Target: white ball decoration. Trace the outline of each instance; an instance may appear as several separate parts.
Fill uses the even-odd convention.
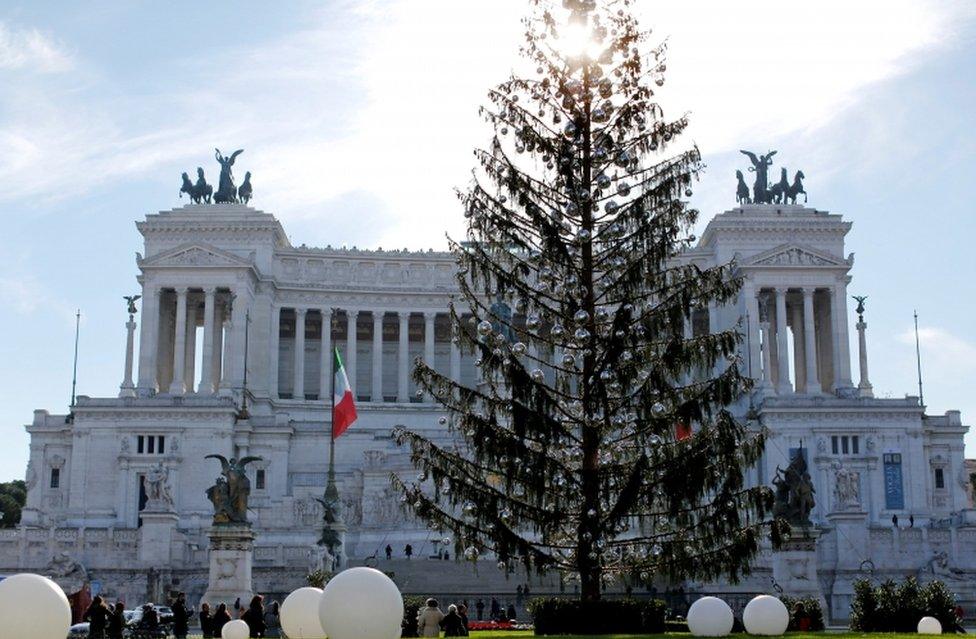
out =
[[[395,583],[380,571],[366,567],[356,567],[345,570],[334,577],[326,584],[319,602],[318,611],[321,627],[330,639],[396,639],[400,637],[404,609],[402,596]]]
[[[38,574],[23,573],[11,576],[0,582],[0,619],[2,623],[0,634],[4,637],[29,637],[33,639],[65,639],[72,621],[70,604],[64,592],[56,583]]]
[[[785,633],[789,625],[790,615],[785,605],[778,598],[767,595],[759,595],[751,600],[744,609],[743,616],[743,623],[747,632],[754,635],[777,636]]]
[[[731,632],[734,621],[733,612],[726,602],[719,598],[711,596],[706,596],[695,601],[688,610],[687,621],[690,633],[694,636],[707,637],[717,637],[726,636]]]
[[[222,639],[248,639],[250,632],[249,627],[246,622],[240,619],[236,619],[224,624],[221,631],[221,635]]]
[[[942,634],[942,626],[939,620],[930,616],[926,616],[921,618],[917,626],[917,634],[938,635]]]
[[[280,610],[280,620],[281,626],[287,636],[291,639],[322,639],[326,636],[319,618],[319,605],[323,590],[312,587],[302,587],[289,594],[282,603]]]

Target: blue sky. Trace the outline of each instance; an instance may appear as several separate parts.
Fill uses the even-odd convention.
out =
[[[0,396],[0,481],[23,476],[28,441],[23,429],[36,407],[64,412],[70,391],[74,310],[83,310],[78,393],[111,397],[121,382],[125,316],[122,295],[136,291],[134,253],[142,248],[133,221],[152,211],[178,206],[179,174],[201,165],[215,178],[212,148],[246,148],[236,167],[254,172],[255,206],[277,214],[295,244],[442,248],[444,231],[458,233],[462,220],[451,190],[467,180],[473,146],[485,142],[487,132],[475,112],[487,88],[513,69],[525,3],[514,0],[375,0],[367,2],[47,3],[6,1],[0,8]],[[811,206],[842,214],[854,222],[847,249],[856,253],[851,293],[867,294],[871,375],[878,397],[916,392],[911,310],[919,309],[928,412],[962,409],[964,422],[976,423],[976,328],[973,186],[976,164],[976,4],[931,0],[714,3],[664,1],[640,3],[646,24],[669,43],[669,81],[660,93],[667,114],[692,113],[690,136],[703,150],[709,168],[694,197],[706,218],[733,205],[734,169],[744,167],[738,148],[779,149],[778,161],[806,173]],[[968,456],[976,456],[975,432],[967,437]]]

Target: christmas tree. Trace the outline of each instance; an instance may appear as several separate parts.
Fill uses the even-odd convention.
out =
[[[451,415],[440,420],[455,434],[454,445],[441,447],[414,431],[397,429],[398,442],[409,445],[420,474],[414,483],[393,476],[408,509],[437,529],[453,532],[456,548],[467,560],[494,555],[502,569],[557,570],[577,579],[582,599],[598,600],[603,584],[615,578],[735,578],[747,569],[765,534],[780,532],[769,516],[772,498],[768,488],[746,486],[743,473],[762,454],[763,437],[735,420],[728,409],[749,389],[750,381],[740,373],[739,332],[687,333],[692,311],[733,300],[739,287],[730,265],[707,269],[682,261],[697,214],[686,202],[702,162],[694,146],[665,157],[687,125],[686,117],[668,122],[655,100],[654,89],[664,84],[664,46],[643,50],[649,34],[640,29],[628,1],[563,0],[562,8],[535,1],[521,52],[536,74],[515,75],[492,90],[482,114],[495,130],[490,148],[478,151],[472,187],[459,194],[468,220],[467,241],[454,244],[462,302],[451,311],[457,340],[475,352],[482,382],[468,389],[419,361],[413,373],[421,392],[429,393]]]

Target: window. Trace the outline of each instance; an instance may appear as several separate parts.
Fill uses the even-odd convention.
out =
[[[841,445],[842,453],[846,455],[849,454],[849,436],[841,436]]]
[[[257,490],[264,490],[266,486],[266,475],[264,469],[257,469],[256,472],[255,482]]]
[[[831,437],[831,446],[832,454],[837,455],[839,452],[839,437],[835,435]]]
[[[938,489],[945,489],[944,472],[944,468],[934,468],[935,480],[935,487]]]
[[[52,468],[50,478],[50,488],[55,489],[59,488],[60,484],[60,468]]]
[[[859,436],[849,435],[831,435],[831,453],[834,455],[860,455],[860,441]]]
[[[137,454],[165,454],[165,436],[159,435],[137,435]]]
[[[852,450],[852,454],[859,455],[859,436],[852,436],[851,440]]]

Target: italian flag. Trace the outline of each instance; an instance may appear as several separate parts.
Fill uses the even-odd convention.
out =
[[[354,399],[347,375],[340,356],[338,347],[334,351],[333,411],[332,420],[332,438],[338,438],[357,420],[357,414]]]

